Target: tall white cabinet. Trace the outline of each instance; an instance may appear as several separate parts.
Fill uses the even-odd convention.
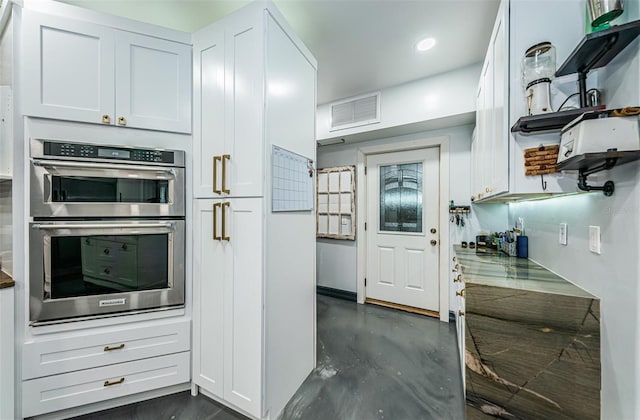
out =
[[[315,160],[316,61],[270,1],[258,1],[194,34],[194,205],[193,358],[193,381],[199,391],[254,418],[276,418],[315,364],[315,220],[313,211],[271,212],[271,152],[274,145]]]

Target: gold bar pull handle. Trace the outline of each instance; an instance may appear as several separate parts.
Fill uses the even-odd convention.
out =
[[[105,352],[110,351],[122,349],[126,346],[124,345],[126,344],[122,343],[116,346],[105,346],[104,349]]]
[[[221,240],[222,238],[217,233],[217,209],[222,206],[222,203],[216,203],[214,204],[213,205],[213,240]],[[223,215],[223,224],[224,222],[224,213]]]
[[[226,215],[227,211],[226,208],[230,207],[230,202],[226,202],[222,204],[222,237],[221,239],[226,241],[230,241],[230,236],[227,236],[226,227]]]
[[[217,188],[217,162],[222,160],[221,156],[213,156],[213,192],[219,194],[223,193],[222,192],[221,190]],[[223,181],[224,179],[224,171],[223,173]]]
[[[105,387],[106,387],[123,383],[126,380],[124,379],[126,378],[122,377],[118,380],[114,381],[110,381],[106,380],[103,385]]]
[[[230,190],[231,189],[227,188],[227,184],[226,182],[227,180],[226,175],[227,171],[226,164],[227,160],[230,160],[231,156],[229,154],[225,154],[223,155],[222,156],[222,192],[227,193],[225,194],[230,194]]]

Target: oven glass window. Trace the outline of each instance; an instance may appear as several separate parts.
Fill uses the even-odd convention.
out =
[[[151,234],[145,235],[64,236],[51,238],[51,253],[50,257],[51,275],[49,286],[45,286],[45,298],[54,299],[165,288],[169,287],[168,270],[168,234]]]
[[[136,203],[167,203],[169,180],[163,180],[128,178],[110,178],[75,176],[53,176],[52,177],[52,202],[113,202]]]

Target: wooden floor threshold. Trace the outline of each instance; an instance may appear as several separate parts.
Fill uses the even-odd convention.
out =
[[[431,317],[440,319],[439,312],[414,307],[395,303],[378,300],[376,299],[366,298],[364,303],[368,303],[390,308],[400,310],[417,314]]]

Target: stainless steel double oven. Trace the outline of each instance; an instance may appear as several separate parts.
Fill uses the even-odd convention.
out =
[[[184,151],[84,144],[32,139],[30,143],[30,205],[29,268],[30,321],[32,325],[95,316],[184,306],[185,192]]]

